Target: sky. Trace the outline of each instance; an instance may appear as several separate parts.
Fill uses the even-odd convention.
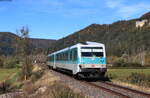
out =
[[[0,31],[2,32],[7,31],[11,32],[16,33],[16,30],[22,28],[23,26],[27,26],[30,30],[29,36],[33,38],[55,39],[59,39],[73,33],[78,31],[90,25],[91,24],[110,24],[116,21],[121,20],[128,20],[140,17],[142,15],[150,11],[150,0],[0,0]]]

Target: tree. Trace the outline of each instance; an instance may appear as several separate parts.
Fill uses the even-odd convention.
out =
[[[29,35],[29,28],[27,27],[23,27],[19,30],[17,30],[18,35],[19,33],[20,39],[18,42],[19,42],[20,51],[19,55],[21,56],[22,60],[22,76],[24,80],[28,79],[30,77],[32,69],[32,63],[29,55],[30,53],[31,48],[30,50]]]

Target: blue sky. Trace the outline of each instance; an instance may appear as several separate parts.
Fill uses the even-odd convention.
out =
[[[36,38],[57,39],[64,37],[72,33],[80,30],[89,25],[94,23],[99,24],[109,24],[116,21],[121,20],[127,20],[140,17],[143,14],[149,11],[150,11],[150,0],[12,0],[11,2],[7,1],[1,1],[0,4],[0,31],[8,31],[16,33],[16,29],[22,28],[20,27],[24,26],[28,26],[30,30],[30,37]]]

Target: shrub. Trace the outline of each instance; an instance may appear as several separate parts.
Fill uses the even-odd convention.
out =
[[[0,68],[3,68],[5,59],[7,57],[3,56],[0,56]]]
[[[68,87],[62,84],[57,82],[54,84],[49,86],[45,86],[46,88],[44,89],[47,89],[43,92],[42,92],[38,89],[43,88],[45,87],[43,86],[44,87],[40,86],[40,87],[36,85],[33,84],[35,83],[29,82],[28,82],[24,88],[23,88],[25,93],[24,97],[21,97],[21,98],[27,98],[29,98],[26,96],[33,96],[30,98],[86,98],[79,93],[75,93]],[[20,98],[19,96],[15,98]]]
[[[130,73],[132,74],[128,77],[128,81],[131,83],[140,85],[145,86],[149,86],[150,88],[150,75],[146,75],[142,73]]]
[[[34,72],[32,73],[31,78],[32,82],[33,82],[41,78],[44,72],[42,70],[38,70],[40,71]]]
[[[3,68],[14,68],[19,67],[19,62],[17,58],[15,57],[6,57],[4,61],[3,62]]]
[[[111,74],[107,74],[106,77],[108,77],[110,80],[118,78],[117,77],[117,75],[113,74],[109,73]]]
[[[52,91],[51,92],[53,97],[56,98],[85,98],[79,94],[74,93],[70,88],[60,84],[56,84],[51,87]]]
[[[4,61],[1,57],[0,59],[0,68],[4,67],[3,66]]]
[[[120,59],[114,63],[113,66],[114,67],[142,67],[142,65],[138,63],[134,62],[127,62],[123,59]]]
[[[5,82],[0,83],[0,94],[8,92],[10,92],[10,83],[7,81],[3,81]]]
[[[23,59],[22,66],[21,77],[23,80],[27,80],[32,74],[32,70],[33,66],[32,60],[29,56],[25,56],[24,61]]]

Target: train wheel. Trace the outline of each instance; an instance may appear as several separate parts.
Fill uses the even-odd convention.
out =
[[[81,78],[78,73],[74,75],[74,78],[78,80],[81,80]]]
[[[52,67],[48,65],[47,65],[49,69],[52,69]]]
[[[105,81],[109,80],[105,77],[105,72],[99,74],[99,79]]]

